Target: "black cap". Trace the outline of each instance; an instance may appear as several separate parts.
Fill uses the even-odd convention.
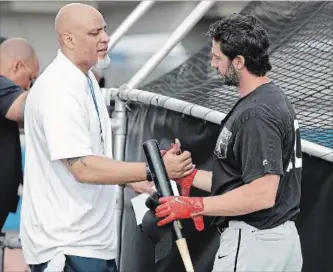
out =
[[[143,231],[154,244],[155,250],[155,263],[165,258],[170,252],[172,248],[173,239],[173,235],[171,227],[171,224],[160,227],[156,225],[160,219],[155,217],[155,214],[149,210],[144,216],[142,222],[141,227]]]

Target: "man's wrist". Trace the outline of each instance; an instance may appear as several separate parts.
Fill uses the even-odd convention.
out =
[[[193,184],[194,179],[198,171],[198,169],[196,168],[194,168],[192,173],[185,177],[178,179],[177,180],[177,181],[181,187],[181,195],[184,196],[189,196],[190,194],[190,190]]]
[[[149,166],[146,164],[145,168],[146,166],[146,180],[151,181],[153,181],[152,175],[150,171]]]
[[[191,200],[192,198],[193,209],[194,207],[195,211],[192,215],[193,216],[205,216],[205,199],[208,197],[192,197]]]

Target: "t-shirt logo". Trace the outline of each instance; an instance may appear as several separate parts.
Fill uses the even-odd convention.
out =
[[[214,153],[218,158],[222,159],[227,157],[227,154],[229,141],[232,135],[231,131],[230,131],[225,127],[224,126],[218,138]]]

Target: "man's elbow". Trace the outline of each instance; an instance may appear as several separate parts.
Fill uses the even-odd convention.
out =
[[[274,207],[276,203],[276,194],[268,191],[264,193],[264,194],[261,198],[261,209],[269,209]]]
[[[92,183],[93,179],[92,175],[88,172],[90,171],[88,170],[83,167],[73,167],[71,170],[71,172],[76,181],[83,184],[86,183]]]
[[[72,169],[71,172],[71,173],[76,181],[80,183],[84,183],[88,182],[86,180],[86,176],[83,172],[83,171],[79,169],[80,170],[76,170]]]
[[[268,209],[273,208],[275,206],[276,202],[275,198],[269,197],[268,196],[264,204],[265,207],[263,208]]]
[[[24,117],[22,113],[21,113],[19,109],[15,108],[13,108],[9,110],[6,115],[5,114],[6,119],[16,122],[22,122],[24,121]]]
[[[85,183],[89,182],[89,171],[87,170],[87,166],[85,162],[83,161],[84,157],[74,157],[76,158],[71,158],[62,160],[62,161],[65,165],[75,180],[80,183]]]
[[[269,209],[275,206],[279,182],[279,176],[275,175],[268,175],[256,180],[251,183],[252,188],[258,192],[257,196],[258,202],[257,202],[260,207],[258,208],[263,209]]]

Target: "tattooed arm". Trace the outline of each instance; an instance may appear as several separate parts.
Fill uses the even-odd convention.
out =
[[[88,156],[63,159],[62,160],[76,179],[78,181],[82,183],[101,184],[117,184],[122,185],[130,183],[143,181],[147,179],[146,165],[145,163],[125,162],[114,160],[109,158],[91,155]],[[193,170],[191,155],[188,151],[186,151],[179,155],[168,152],[162,157],[168,174],[171,179],[177,179],[189,175]]]
[[[103,157],[96,156],[92,156],[79,157],[64,159],[62,161],[72,173],[76,180],[82,183],[99,184],[117,184],[122,185],[127,183],[138,182],[146,179],[146,163],[131,163],[118,161]]]
[[[27,91],[24,91],[22,94],[17,97],[9,108],[5,116],[8,120],[9,119],[13,121],[22,122],[24,121],[24,112],[26,100],[28,93]]]

